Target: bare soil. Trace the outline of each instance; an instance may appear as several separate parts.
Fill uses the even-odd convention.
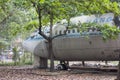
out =
[[[61,71],[49,72],[49,70],[38,69],[34,69],[28,66],[22,67],[15,66],[15,67],[10,66],[6,67],[7,66],[4,66],[0,67],[0,80],[115,80],[116,78],[116,74],[108,72],[104,73],[90,72],[89,71],[87,72],[82,71],[78,70]]]

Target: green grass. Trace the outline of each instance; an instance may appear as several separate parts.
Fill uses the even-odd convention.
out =
[[[0,66],[13,66],[15,64],[12,62],[0,62]]]
[[[34,63],[30,61],[25,61],[24,63],[22,62],[17,62],[16,65],[15,64],[14,62],[0,62],[0,66],[20,66],[27,65],[32,65]]]

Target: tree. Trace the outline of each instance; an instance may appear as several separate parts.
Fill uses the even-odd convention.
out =
[[[50,71],[53,71],[54,69],[54,56],[52,44],[53,37],[52,33],[52,29],[55,17],[56,19],[56,16],[58,20],[58,13],[60,17],[60,13],[62,10],[62,6],[61,8],[62,5],[59,0],[55,0],[51,1],[52,0],[44,1],[46,0],[41,0],[40,3],[39,1],[37,5],[37,3],[33,3],[35,6],[36,4],[36,9],[38,14],[39,24],[39,34],[45,38],[48,42],[48,51],[50,56],[49,56],[51,61],[50,66]],[[43,31],[42,30],[42,26],[43,28],[42,23],[42,16],[47,16],[49,18],[50,26],[50,35],[49,36],[45,35]],[[44,14],[46,15],[43,15]]]
[[[102,34],[103,34],[103,38],[104,40],[111,39],[115,39],[117,38],[120,31],[120,30],[118,30],[116,26],[119,26],[116,24],[117,25],[112,27],[106,24],[105,25],[101,25],[97,23],[84,23],[82,24],[80,23],[76,25],[77,24],[70,24],[70,19],[72,16],[76,16],[81,14],[81,13],[85,15],[89,15],[94,14],[94,15],[96,14],[100,15],[99,14],[101,15],[105,13],[114,13],[115,15],[115,17],[119,15],[120,11],[119,4],[115,1],[111,2],[110,0],[99,0],[101,1],[93,0],[89,1],[91,0],[71,0],[69,1],[62,1],[68,4],[69,6],[71,3],[72,7],[70,10],[70,8],[64,13],[67,15],[68,15],[66,20],[68,21],[68,26],[72,26],[70,27],[69,28],[73,27],[72,28],[78,27],[77,28],[79,27],[77,26],[82,26],[80,27],[79,28],[80,28],[80,32],[87,31],[88,29],[93,27],[94,28],[99,28],[97,29],[101,30]],[[72,10],[73,12],[70,11]]]
[[[20,35],[20,33],[25,35],[25,33],[23,33],[23,29],[25,31],[24,26],[26,24],[35,18],[34,15],[35,17],[34,10],[32,9],[28,9],[20,7],[20,5],[16,5],[17,3],[17,1],[15,0],[1,0],[0,3],[0,34],[1,32],[0,37],[3,38],[7,38],[7,40],[12,40],[12,38],[17,37],[15,36]],[[29,31],[27,30],[26,30],[27,33]],[[30,30],[33,31],[33,29]]]
[[[108,12],[112,12],[116,14],[119,14],[118,4],[116,2],[112,2],[109,0],[100,0],[102,1],[94,0],[68,0],[70,1],[62,0],[39,0],[37,1],[31,0],[26,2],[30,5],[34,5],[32,6],[35,8],[38,15],[39,25],[39,34],[45,38],[48,42],[49,47],[49,51],[51,62],[51,70],[53,70],[54,65],[53,61],[54,61],[52,47],[52,42],[53,38],[52,33],[52,27],[54,22],[62,18],[62,19],[65,18],[68,20],[68,26],[70,22],[70,18],[74,16],[80,15],[81,13],[84,14],[102,14]],[[50,24],[50,34],[49,36],[45,35],[43,31],[42,32],[43,23],[45,22]],[[31,3],[33,4],[30,4]]]
[[[50,59],[51,59],[51,72],[53,70],[54,67],[54,55],[53,56],[52,41],[54,38],[52,34],[52,27],[53,27],[53,24],[59,20],[61,19],[67,19],[68,22],[68,27],[70,23],[70,19],[71,17],[77,16],[82,14],[87,14],[87,15],[90,15],[90,14],[103,14],[103,13],[113,12],[115,15],[118,15],[119,14],[119,8],[117,2],[112,2],[110,0],[70,0],[68,1],[68,0],[24,0],[24,1],[21,1],[21,0],[14,0],[12,2],[15,7],[17,7],[18,9],[29,10],[31,8],[33,9],[34,8],[36,10],[37,16],[39,17],[37,19],[33,19],[31,20],[31,23],[29,23],[30,25],[34,25],[34,26],[30,26],[30,28],[28,28],[29,26],[26,26],[26,28],[28,28],[29,31],[31,28],[36,26],[36,24],[38,25],[39,28],[39,34],[44,37],[43,38],[45,38],[48,41],[48,45],[49,45],[49,55],[50,55]],[[42,31],[42,29],[44,25],[50,25],[50,35],[48,36],[44,34],[44,32]],[[16,24],[16,23],[11,23],[19,27],[21,27]],[[38,20],[38,23],[37,24],[35,20]],[[15,34],[19,31],[15,32]],[[108,28],[107,26],[105,29]],[[15,28],[15,29],[18,29],[18,28]],[[35,22],[33,22],[34,20]],[[35,23],[35,26],[34,23]]]
[[[11,45],[6,41],[2,40],[0,40],[0,41],[0,56],[2,52],[7,46]]]
[[[14,62],[14,65],[18,64],[17,63],[18,58],[19,60],[19,55],[16,47],[14,47],[12,51],[13,51],[13,58],[12,58]]]

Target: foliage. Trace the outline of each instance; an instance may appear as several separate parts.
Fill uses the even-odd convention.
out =
[[[64,1],[63,6],[64,4],[64,9],[63,13],[64,19],[65,17],[68,22],[68,25],[71,23],[69,22],[71,17],[78,16],[79,14],[79,16],[83,14],[87,15],[96,14],[102,14],[111,12],[115,14],[115,15],[119,15],[120,11],[120,9],[118,3],[116,1],[112,2],[109,0],[73,0],[65,1],[67,0],[62,0],[63,3]]]
[[[63,15],[63,11],[65,11],[63,6],[61,2],[59,1],[61,0],[46,0],[48,1],[44,0],[40,0],[38,3],[37,5],[36,3],[37,8],[36,6],[37,10],[35,11],[37,11],[39,18],[41,15],[41,28],[42,26],[48,24],[46,25],[51,25],[50,20],[51,22],[51,18],[53,22],[52,23],[52,24],[57,22],[58,20],[62,19],[64,14]]]
[[[0,66],[18,66],[28,65],[32,65],[32,62],[30,61],[25,61],[27,62],[23,63],[16,62],[16,65],[15,64],[14,62],[0,62]]]
[[[118,38],[119,32],[120,34],[120,29],[119,29],[115,26],[111,26],[107,24],[103,24],[93,23],[81,23],[83,24],[80,23],[76,25],[75,24],[71,26],[74,26],[71,28],[75,28],[75,27],[79,28],[80,32],[81,33],[85,32],[89,32],[89,30],[92,30],[93,32],[96,31],[100,33],[101,35],[102,33],[103,40],[111,39],[115,39]]]
[[[6,40],[0,40],[0,55],[6,47],[10,45]]]
[[[32,65],[33,59],[33,53],[30,53],[26,52],[22,54],[20,58],[20,59],[22,63],[22,64],[29,63],[27,64],[31,63]]]
[[[68,24],[69,28],[80,28],[80,32],[83,33],[81,32],[85,32],[89,31],[87,30],[91,28],[93,29],[97,29],[101,31],[100,32],[102,33],[102,36],[104,40],[111,39],[115,39],[117,38],[120,31],[116,26],[110,26],[106,24],[102,25],[101,25],[97,23],[84,23],[82,24],[80,23],[76,25],[69,22],[71,17],[73,16],[71,15],[73,12],[73,15],[77,15],[76,16],[81,13],[89,15],[94,14],[102,14],[111,12],[115,14],[115,16],[119,15],[120,13],[120,9],[118,3],[116,1],[112,2],[109,0],[70,0],[65,2],[68,4],[73,6],[69,6],[72,7],[70,10],[70,7],[68,10],[66,9],[68,12],[69,13],[64,13],[70,17],[66,20],[68,20]],[[72,8],[73,8],[75,9],[73,10]],[[79,13],[76,13],[77,12]]]
[[[13,50],[13,58],[12,58],[14,62],[15,66],[17,63],[17,61],[19,57],[19,55],[16,47],[14,47]]]
[[[33,60],[32,57],[33,59],[33,54],[31,54],[27,52],[23,53],[22,55],[18,55],[20,56],[16,59],[18,60],[19,57],[20,61],[16,61],[15,63],[14,59],[12,62],[8,62],[0,61],[0,66],[19,66],[28,65],[32,65],[33,64]],[[12,48],[15,50],[16,52],[16,48]],[[13,57],[15,57],[14,55]],[[18,52],[17,51],[17,53],[18,53]],[[14,62],[13,63],[13,61],[14,61]]]
[[[45,38],[45,39],[49,41],[48,42],[49,48],[48,49],[50,54],[51,64],[52,65],[50,65],[53,70],[54,65],[52,64],[54,64],[53,59],[54,61],[53,57],[52,48],[52,29],[54,22],[55,22],[60,19],[67,19],[68,23],[68,27],[70,23],[70,18],[74,16],[76,16],[82,13],[85,14],[101,14],[111,12],[117,15],[120,13],[119,11],[118,4],[116,2],[112,2],[109,0],[23,0],[27,2],[28,2],[28,4],[31,2],[34,8],[35,8],[38,15],[39,27],[39,34]],[[108,25],[104,25],[101,29],[103,33],[103,35],[106,35],[106,32],[109,32],[110,33],[109,37],[108,34],[107,37],[112,38],[114,37],[111,37],[115,34],[117,34],[115,30],[117,29],[110,29]],[[41,28],[43,27],[44,23],[44,21],[46,25],[48,23],[50,26],[50,33],[49,37],[42,32]],[[18,0],[20,3],[22,2]],[[104,37],[105,39],[106,37],[106,36]]]
[[[42,20],[41,21],[41,25],[49,25],[50,19],[50,14],[52,13],[54,15],[53,18],[53,23],[54,23],[64,18],[67,19],[68,23],[69,26],[70,22],[70,18],[76,16],[83,14],[101,14],[109,12],[112,12],[116,14],[119,14],[119,10],[118,5],[116,1],[111,2],[110,0],[68,0],[70,1],[62,0],[28,0],[23,0],[25,1],[17,0],[4,0],[0,1],[2,2],[0,7],[1,11],[0,13],[1,15],[1,21],[7,22],[7,23],[3,25],[4,24],[0,25],[5,27],[2,30],[1,28],[1,33],[3,33],[3,35],[10,35],[9,39],[10,38],[12,38],[12,36],[17,36],[19,32],[20,33],[25,34],[24,32],[30,32],[34,30],[36,28],[38,28],[39,24],[37,20],[38,20],[39,13],[37,12],[39,11],[38,8],[39,7],[41,11]],[[4,21],[5,18],[7,18],[7,21]],[[9,33],[4,33],[7,31]],[[10,16],[9,17],[9,18],[6,17]],[[36,9],[36,13],[35,11]],[[7,29],[4,29],[5,28]]]
[[[0,49],[4,48],[9,45],[9,43],[3,40],[0,40]]]
[[[106,24],[104,25],[99,27],[99,29],[100,29],[103,36],[104,41],[105,40],[110,39],[117,39],[120,32],[120,31],[116,26],[112,26],[112,27]]]
[[[37,20],[33,20],[27,23],[26,24],[24,27],[24,29],[29,30],[31,30],[35,28],[38,29],[38,26],[39,24]]]
[[[80,6],[78,6],[79,10],[83,13],[88,14],[101,14],[105,13],[112,12],[116,14],[119,14],[120,12],[118,7],[118,3],[116,2],[112,2],[109,0],[78,0]]]
[[[35,18],[36,16],[33,9],[31,7],[28,9],[27,7],[27,9],[22,7],[21,5],[20,7],[21,3],[20,5],[19,1],[23,3],[25,1],[17,0],[2,0],[0,4],[0,37],[3,38],[7,38],[9,40],[13,40],[11,39],[21,34],[24,34],[23,37],[27,36],[25,35],[27,34],[23,32],[29,32],[27,33],[31,32],[29,31],[25,29],[24,30],[24,25],[30,21],[37,18]]]

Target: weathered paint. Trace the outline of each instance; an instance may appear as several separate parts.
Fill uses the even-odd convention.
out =
[[[87,39],[86,37],[64,37],[66,36],[58,38],[57,38],[53,40],[53,48],[55,59],[58,60],[75,61],[92,61],[107,60],[114,61],[119,60],[119,56],[118,58],[119,53],[114,51],[120,48],[120,36],[117,40],[113,40],[103,41],[102,37],[99,35],[93,35],[91,36]],[[47,48],[40,43],[40,45],[37,46],[34,52],[36,54],[42,57],[47,58],[48,58],[48,55]],[[43,44],[45,44],[44,40],[42,43]]]
[[[62,20],[61,23],[55,24],[53,28],[53,36],[57,36],[53,41],[53,48],[54,56],[56,60],[77,61],[97,61],[101,60],[110,61],[114,61],[119,60],[119,52],[116,52],[114,51],[120,49],[120,36],[115,40],[111,40],[103,41],[101,34],[99,31],[94,31],[90,30],[87,32],[83,32],[81,35],[79,32],[78,33],[76,28],[75,27],[73,32],[73,29],[66,32],[66,34],[64,34],[64,32],[66,29],[66,25],[62,23],[66,23],[66,20]],[[37,58],[35,59],[38,65],[39,65],[40,59],[38,58],[49,58],[48,50],[47,45],[47,41],[37,33],[36,35],[36,33],[29,38],[25,41],[23,43],[24,48],[29,51],[33,53]],[[94,22],[101,24],[105,24],[114,25],[114,20],[113,22],[114,14],[112,13],[106,13],[108,14],[98,15],[86,15],[75,17],[70,19],[71,22],[75,24],[79,23]],[[49,29],[47,26],[43,31],[48,35]],[[90,36],[88,37],[90,38],[86,38],[86,35]],[[59,35],[61,36],[58,36]]]

